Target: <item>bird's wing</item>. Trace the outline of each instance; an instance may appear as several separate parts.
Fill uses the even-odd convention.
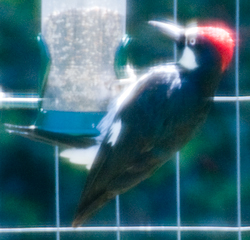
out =
[[[130,96],[123,101],[118,108],[111,124],[101,145],[86,182],[84,191],[82,195],[76,218],[73,225],[76,226],[89,217],[95,211],[102,206],[109,200],[132,187],[151,175],[151,172],[155,170],[160,163],[158,158],[152,150],[157,137],[162,133],[161,127],[169,113],[164,111],[167,107],[171,92],[178,88],[178,76],[167,70],[153,74],[151,73],[144,77],[143,81],[139,82],[130,93]],[[166,74],[170,75],[166,78]]]

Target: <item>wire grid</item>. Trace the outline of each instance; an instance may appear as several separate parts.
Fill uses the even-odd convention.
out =
[[[224,97],[218,96],[213,97],[215,102],[235,102],[236,106],[236,145],[237,155],[236,159],[237,173],[237,227],[198,226],[181,226],[180,192],[181,187],[180,184],[180,169],[179,165],[180,157],[179,151],[176,155],[176,186],[177,218],[177,226],[121,226],[120,221],[119,196],[116,197],[116,226],[110,227],[81,227],[77,228],[67,227],[60,227],[60,215],[59,192],[59,149],[57,145],[55,148],[55,185],[56,227],[43,227],[21,228],[0,228],[0,233],[23,233],[56,232],[56,239],[59,240],[61,232],[116,232],[116,239],[120,240],[120,232],[131,232],[156,231],[158,232],[173,231],[177,232],[177,239],[181,240],[181,233],[185,231],[194,231],[201,232],[205,231],[210,232],[238,232],[238,240],[242,240],[241,236],[242,232],[250,231],[250,226],[246,227],[241,227],[241,192],[240,188],[241,184],[241,178],[240,167],[241,163],[240,134],[240,102],[250,101],[250,96],[239,96],[239,20],[240,0],[236,0],[235,5],[236,13],[236,38],[235,61],[235,96],[228,96]],[[23,108],[33,108],[37,107],[40,100],[38,97],[19,97],[15,96],[9,97],[0,97],[0,108],[9,107],[13,106]],[[177,22],[177,0],[174,0],[174,9],[173,11],[174,21]],[[176,61],[176,47],[174,44],[174,58]]]

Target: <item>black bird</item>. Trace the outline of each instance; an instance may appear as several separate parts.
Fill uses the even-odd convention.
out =
[[[181,57],[178,62],[153,67],[143,76],[129,87],[121,96],[102,121],[101,125],[102,131],[102,141],[98,149],[93,165],[87,178],[85,186],[75,218],[73,222],[73,227],[77,227],[84,222],[106,203],[117,195],[125,192],[149,177],[167,161],[192,138],[194,133],[205,121],[210,108],[215,91],[224,72],[232,60],[234,45],[230,30],[214,26],[193,26],[186,29],[176,25],[164,22],[150,21],[149,24],[153,26],[172,39],[180,46]]]

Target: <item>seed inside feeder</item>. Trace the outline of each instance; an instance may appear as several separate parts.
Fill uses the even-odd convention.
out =
[[[82,112],[89,111],[105,111],[109,102],[120,90],[111,86],[115,79],[115,75],[113,67],[114,57],[115,52],[123,33],[122,28],[122,16],[116,11],[96,7],[89,9],[72,9],[50,15],[44,24],[44,29],[43,33],[49,48],[52,60],[52,65],[44,93],[44,100],[42,106],[43,110],[74,111],[78,111]]]

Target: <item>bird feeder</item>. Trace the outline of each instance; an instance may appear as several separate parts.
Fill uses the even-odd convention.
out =
[[[114,55],[121,39],[125,32],[125,26],[126,4],[125,0],[121,1],[109,0],[91,0],[87,1],[67,0],[42,0],[42,34],[48,46],[51,57],[51,65],[49,74],[43,90],[41,109],[36,124],[46,130],[66,133],[81,134],[97,134],[95,127],[104,114],[110,101],[121,91],[114,83],[116,79],[114,71]]]
[[[48,49],[50,60],[50,68],[43,81],[39,93],[41,100],[39,107],[39,111],[35,122],[33,126],[6,125],[7,131],[45,142],[51,143],[71,145],[75,146],[82,143],[91,144],[91,140],[86,140],[86,137],[93,137],[100,134],[96,127],[106,112],[110,102],[121,90],[116,83],[116,77],[114,69],[114,59],[117,48],[125,32],[126,0],[91,0],[87,1],[73,0],[42,0],[42,13],[41,26],[42,32],[41,36]]]

